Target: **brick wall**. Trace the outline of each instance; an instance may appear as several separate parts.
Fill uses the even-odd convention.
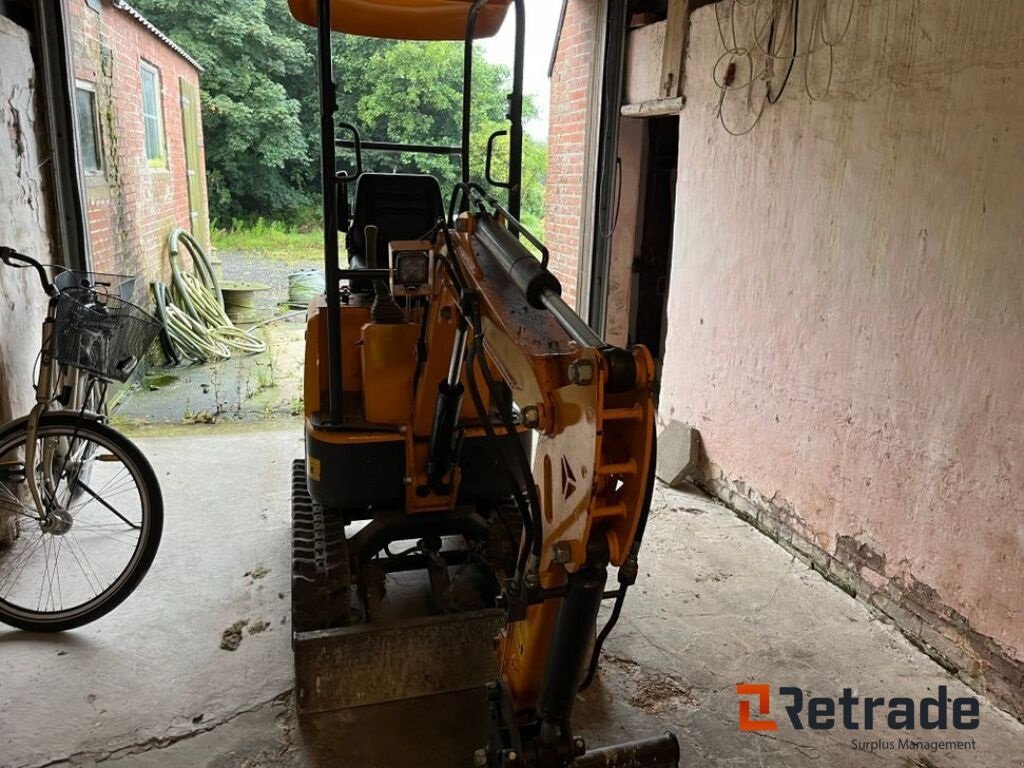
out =
[[[551,82],[551,95],[545,228],[547,244],[551,252],[550,269],[561,280],[563,296],[570,305],[576,305],[581,235],[585,154],[589,108],[588,102],[599,5],[597,0],[569,0],[567,7]]]
[[[95,270],[139,275],[141,284],[168,277],[166,238],[174,227],[190,228],[190,218],[179,83],[182,78],[191,83],[198,94],[199,73],[194,66],[131,15],[104,2],[96,12],[86,0],[67,0],[71,16],[73,66],[76,79],[94,85],[99,119],[103,171],[85,175],[89,233]],[[159,70],[167,167],[151,167],[146,157],[140,70],[143,60]],[[203,200],[199,215],[207,218],[205,168],[200,124],[200,174]]]

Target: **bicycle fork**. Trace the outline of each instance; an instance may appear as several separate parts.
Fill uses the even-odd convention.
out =
[[[28,417],[26,428],[25,467],[25,478],[40,521],[45,520],[48,515],[44,507],[35,469],[36,461],[38,428],[41,417],[49,409],[53,367],[51,353],[52,341],[53,317],[47,317],[43,324],[42,341],[39,379],[36,385],[36,401]]]

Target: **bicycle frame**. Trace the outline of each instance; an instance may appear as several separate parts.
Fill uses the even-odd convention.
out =
[[[53,331],[59,293],[50,297],[47,314],[43,322],[40,356],[40,372],[35,387],[35,404],[29,414],[26,427],[27,436],[25,450],[26,483],[37,513],[41,519],[46,518],[47,510],[43,502],[36,474],[31,468],[35,466],[36,459],[38,426],[41,418],[49,409],[55,400],[67,409],[78,412],[81,418],[103,420],[102,409],[108,383],[73,367],[59,364],[53,357]],[[52,483],[52,462],[48,458],[42,463],[47,483]],[[95,391],[99,394],[95,410],[88,410],[90,394]],[[64,446],[70,454],[71,446]]]

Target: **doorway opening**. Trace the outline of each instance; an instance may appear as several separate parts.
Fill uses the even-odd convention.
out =
[[[630,305],[632,309],[630,337],[634,342],[644,344],[652,352],[659,375],[665,352],[665,340],[668,322],[667,313],[678,163],[679,115],[673,115],[647,119],[647,147],[645,169],[641,183],[644,204],[638,216],[642,242],[633,262],[633,287]]]

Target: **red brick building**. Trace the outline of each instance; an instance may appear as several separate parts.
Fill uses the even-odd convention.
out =
[[[566,4],[552,62],[545,223],[546,244],[550,251],[550,268],[562,284],[563,296],[570,305],[576,305],[580,249],[583,223],[585,158],[587,154],[588,132],[596,41],[598,14],[597,4],[591,0],[575,0]]]
[[[68,0],[75,88],[79,160],[84,180],[92,265],[96,271],[136,274],[147,283],[167,274],[167,236],[178,226],[192,231],[205,245],[209,245],[209,222],[199,89],[200,65],[123,0]]]

